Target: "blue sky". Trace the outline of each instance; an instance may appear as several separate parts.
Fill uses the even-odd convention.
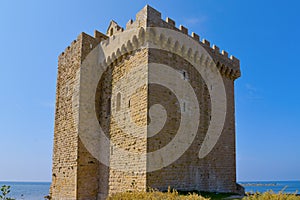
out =
[[[262,1],[256,0],[236,0],[216,1],[199,0],[127,1],[122,0],[110,1],[63,1],[59,0],[45,1],[30,0],[20,1],[0,1],[0,89],[1,93],[0,104],[0,180],[16,180],[51,181],[51,163],[54,121],[54,111],[57,65],[57,57],[82,31],[92,35],[95,29],[105,32],[111,18],[124,27],[128,19],[135,18],[135,14],[147,4],[151,5],[162,13],[163,18],[169,17],[175,20],[177,25],[181,24],[189,28],[189,32],[195,32],[241,60],[242,77],[236,81],[237,166],[238,181],[251,180],[300,180],[300,107],[299,102],[300,94],[299,83],[300,66],[298,61],[300,41],[300,11],[300,2],[296,0],[292,1],[266,0]]]

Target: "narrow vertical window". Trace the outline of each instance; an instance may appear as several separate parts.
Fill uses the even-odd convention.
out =
[[[68,96],[69,92],[69,88],[70,87],[66,86],[65,91],[65,95]]]
[[[119,111],[121,106],[121,93],[119,93],[117,94],[116,103],[116,111]]]
[[[186,104],[187,103],[183,102],[183,112],[187,111],[186,110]]]
[[[188,80],[188,75],[186,70],[183,70],[181,71],[182,75],[182,79],[184,80]]]
[[[130,109],[131,102],[130,98],[128,102],[128,106]]]
[[[110,36],[114,35],[113,34],[113,28],[111,28],[110,31]]]
[[[108,98],[107,103],[107,115],[109,116],[111,113],[111,98]]]

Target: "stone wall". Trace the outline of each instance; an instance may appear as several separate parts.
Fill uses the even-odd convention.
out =
[[[224,77],[224,81],[227,92],[228,112],[226,117],[226,121],[223,132],[217,144],[211,153],[203,159],[198,159],[198,153],[202,144],[207,131],[210,119],[210,97],[207,86],[198,72],[189,62],[179,56],[166,51],[154,49],[149,49],[149,63],[159,63],[171,66],[180,73],[184,70],[186,73],[186,81],[193,87],[198,99],[200,111],[200,123],[196,138],[187,151],[176,161],[172,164],[158,171],[147,173],[147,186],[163,190],[167,190],[168,186],[180,190],[193,191],[191,190],[206,191],[212,191],[227,192],[234,191],[236,186],[235,171],[235,141],[233,97],[233,80]],[[175,95],[168,89],[159,85],[153,84],[149,84],[149,105],[148,109],[155,104],[161,104],[167,110],[167,122],[161,131],[153,137],[148,138],[147,145],[147,150],[150,152],[157,150],[165,146],[173,139],[177,132],[180,124],[180,118],[183,112],[189,112],[188,108],[184,111],[180,110],[181,99],[177,99]],[[187,107],[189,105],[188,99],[184,101]],[[173,79],[166,74],[165,73],[166,79]],[[190,127],[186,126],[184,130],[189,131]]]
[[[210,110],[209,102],[210,102],[208,91],[204,82],[197,70],[189,63],[178,55],[165,51],[154,49],[150,49],[149,58],[149,63],[158,63],[173,67],[179,73],[186,71],[186,82],[192,86],[197,96],[200,109],[200,121],[198,133],[193,143],[188,150],[180,158],[172,164],[160,170],[153,172],[147,173],[147,186],[153,188],[157,188],[161,190],[167,190],[169,186],[180,190],[195,190],[199,189],[206,190],[206,181],[203,177],[202,181],[200,175],[204,176],[207,171],[206,165],[198,160],[198,154],[200,146],[203,140],[208,127],[208,123]],[[151,152],[160,149],[169,143],[175,136],[181,124],[181,116],[189,112],[186,106],[186,110],[182,110],[183,99],[177,99],[174,93],[167,88],[156,84],[149,84],[149,108],[155,104],[161,104],[167,110],[167,118],[166,123],[162,130],[153,137],[148,138],[148,151]],[[168,77],[168,74],[164,74],[166,79],[172,80],[174,77]],[[187,107],[189,104],[188,100],[184,101]],[[186,131],[190,131],[190,127],[186,126]],[[177,89],[181,89],[179,84]]]
[[[147,107],[147,50],[143,49],[127,56],[126,58],[116,64],[110,65],[106,71],[98,86],[96,99],[100,99],[99,104],[99,122],[105,131],[111,142],[110,157],[109,182],[109,194],[123,191],[134,190],[145,190],[146,186],[146,143]],[[122,159],[122,151],[118,151],[118,149],[126,151],[131,154],[140,156],[130,156],[126,159]],[[130,168],[135,170],[126,170]],[[128,121],[131,117],[132,121]]]

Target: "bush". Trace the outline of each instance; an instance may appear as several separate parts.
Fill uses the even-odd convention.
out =
[[[128,192],[118,193],[113,195],[106,200],[206,200],[213,199],[211,200],[220,199],[228,199],[235,198],[232,196],[236,196],[237,195],[227,194],[229,195],[222,194],[218,194],[210,193],[204,194],[205,197],[195,193],[189,193],[186,195],[181,195],[175,190],[171,191],[170,189],[165,193],[161,192],[151,189],[150,192],[134,191],[136,192]],[[249,193],[247,193],[243,200],[300,200],[300,196],[298,196],[295,194],[288,194],[283,192],[283,191],[277,194],[276,194],[272,191],[268,191],[270,192],[261,193],[257,192],[253,194]],[[236,199],[240,199],[242,197],[238,198]]]
[[[247,196],[243,199],[248,200],[268,200],[270,199],[275,200],[300,200],[300,196],[298,196],[295,194],[291,194],[280,192],[277,194],[276,194],[272,191],[267,191],[269,192],[261,193],[257,192],[254,194],[247,194]]]
[[[0,194],[0,200],[15,200],[15,199],[7,197],[5,196],[8,195],[10,192],[10,186],[3,185],[0,190],[2,194]]]

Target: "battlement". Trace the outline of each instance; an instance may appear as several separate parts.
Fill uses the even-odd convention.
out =
[[[79,46],[83,48],[83,47],[87,48],[92,49],[99,43],[102,41],[107,39],[108,37],[108,36],[102,33],[97,30],[94,31],[94,36],[92,36],[88,34],[83,32],[77,36],[77,38],[71,42],[71,44],[67,47],[65,49],[59,56],[59,59],[61,59],[65,57],[65,56],[69,54],[75,49],[80,49]]]
[[[223,55],[223,56],[231,61],[232,61],[233,64],[238,65],[239,65],[239,60],[235,57],[232,55],[229,57],[227,52],[224,50],[220,51],[220,49],[215,45],[213,45],[211,46],[210,40],[209,42],[208,40],[203,38],[201,42],[200,37],[200,36],[192,31],[191,35],[188,35],[188,29],[182,25],[179,25],[179,28],[176,28],[175,23],[176,25],[176,22],[168,17],[167,17],[165,21],[167,24],[171,26],[175,29],[176,29],[198,41],[203,44],[203,46],[209,47],[212,52],[217,53]]]
[[[143,9],[136,14],[136,18],[134,22],[131,18],[126,25],[126,30],[134,28],[138,28],[142,26],[147,27],[163,27],[179,31],[184,34],[192,38],[200,43],[212,56],[215,60],[216,63],[222,63],[222,65],[230,66],[231,67],[236,70],[239,70],[240,65],[240,61],[235,56],[231,55],[230,57],[226,50],[220,50],[220,48],[214,44],[212,46],[210,41],[206,39],[201,39],[199,35],[193,32],[189,36],[189,29],[182,25],[179,25],[178,29],[176,26],[176,22],[172,19],[168,17],[167,16],[165,21],[161,17],[161,13],[155,9],[148,5],[146,5]]]
[[[65,48],[65,50],[58,56],[61,58],[63,57],[71,51],[71,49],[73,49],[81,39],[81,35],[82,33],[76,37],[78,38],[74,40],[73,40],[70,45]]]
[[[204,38],[202,39],[197,33],[193,32],[189,35],[189,29],[182,25],[179,25],[177,29],[176,22],[172,19],[168,17],[164,21],[161,17],[161,13],[148,5],[146,5],[142,10],[137,13],[135,21],[131,19],[127,22],[125,30],[136,28],[145,27],[161,27],[171,29],[182,33],[193,39],[206,49],[206,50],[212,57],[217,65],[228,68],[229,67],[226,71],[234,70],[235,71],[240,71],[240,61],[233,55],[229,56],[228,52],[224,50],[220,50],[220,48],[214,44],[212,46],[210,41]],[[114,21],[112,20],[109,25],[105,34],[104,34],[96,30],[95,29],[94,36],[91,36],[85,33],[81,33],[77,38],[77,39],[72,42],[71,45],[66,48],[64,52],[62,52],[61,56],[64,56],[65,53],[69,52],[76,43],[81,40],[82,37],[89,37],[93,43],[99,43],[103,41],[116,34],[123,32],[124,28],[119,25]],[[240,76],[240,72],[232,77],[236,78]]]

